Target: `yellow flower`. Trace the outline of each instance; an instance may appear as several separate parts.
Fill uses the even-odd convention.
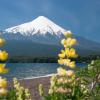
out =
[[[69,37],[68,39],[67,37],[66,44],[68,46],[73,46],[70,44],[72,40],[73,39]]]
[[[64,79],[62,78],[60,78],[57,80],[58,84],[63,84],[64,83]]]
[[[0,64],[0,73],[8,73],[9,70],[6,68],[5,69],[5,64]]]
[[[29,90],[30,89],[25,89],[25,94],[26,98],[30,98],[30,95],[31,97]],[[28,99],[30,100],[32,99]]]
[[[65,51],[67,57],[70,57],[75,58],[79,55],[77,55],[75,49],[71,48],[72,49],[66,48]]]
[[[60,67],[60,68],[57,69],[57,72],[59,76],[65,76],[66,74],[66,70]]]
[[[65,46],[64,47],[72,46],[77,44],[77,40],[73,38],[69,37],[67,39],[63,39],[61,40],[61,44]]]
[[[66,31],[68,32],[64,32],[64,35],[67,37],[71,37],[72,36],[72,32],[70,31]]]
[[[51,78],[50,80],[54,82],[57,80],[57,75],[54,74]]]
[[[51,94],[55,91],[53,89],[49,89],[49,92],[47,93]]]
[[[67,44],[66,43],[66,39],[62,39],[61,42],[62,45],[66,46]]]
[[[62,88],[63,87],[58,87],[60,88],[57,88],[56,92],[61,93],[66,93],[66,89]]]
[[[77,40],[76,39],[72,39],[70,42],[70,46],[76,45],[77,44]]]
[[[64,65],[70,67],[70,68],[74,68],[76,66],[75,61],[71,61],[70,59],[59,59],[58,62],[60,65]]]
[[[42,84],[39,84],[39,90],[40,96],[43,96],[44,95],[44,91],[43,86]]]
[[[61,50],[61,53],[65,53],[65,51],[63,50]]]
[[[71,59],[64,59],[64,65],[69,66],[70,60]]]
[[[69,63],[69,67],[71,68],[75,68],[76,64],[75,65],[75,61],[73,61]]]
[[[66,48],[65,51],[66,56],[69,57],[70,57],[70,49],[68,48]]]
[[[68,70],[67,72],[66,70],[66,75],[70,77],[76,76],[75,75],[75,74],[72,70]]]
[[[68,66],[70,62],[70,59],[59,59],[58,62],[60,65],[64,65]]]
[[[0,96],[6,96],[8,92],[9,91],[3,88],[0,88]]]
[[[69,79],[65,80],[65,83],[71,84],[73,81],[72,79]]]
[[[69,87],[68,89],[66,88],[64,89],[63,87],[59,87],[56,91],[56,92],[64,94],[62,93],[71,93],[72,91]]]
[[[64,65],[69,66],[67,67],[74,68],[76,66],[74,61],[72,61],[69,59],[65,59],[64,61]]]
[[[7,86],[7,82],[5,78],[4,80],[1,76],[0,78],[0,88],[6,88]]]
[[[61,58],[65,58],[65,53],[62,53],[57,55]]]
[[[78,55],[76,53],[75,49],[71,48],[73,49],[70,49],[70,57],[76,58]]]
[[[77,40],[69,37],[68,39],[67,37],[66,44],[68,46],[72,46],[77,44]]]
[[[61,65],[65,64],[64,63],[64,60],[62,59],[58,59],[58,63]]]
[[[0,46],[2,46],[5,42],[5,40],[1,38],[0,39]]]
[[[8,53],[5,51],[0,51],[0,60],[3,61],[7,60],[8,56]]]

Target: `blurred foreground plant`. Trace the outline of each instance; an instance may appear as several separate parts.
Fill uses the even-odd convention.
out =
[[[31,97],[28,89],[23,88],[17,80],[16,78],[13,79],[13,83],[14,87],[13,86],[9,89],[7,89],[8,83],[6,78],[2,78],[0,75],[0,100],[31,100]],[[1,51],[0,49],[0,61],[3,62],[7,60],[8,58],[8,53],[5,51]],[[2,63],[0,63],[0,74],[4,74],[8,73],[9,70],[6,68],[5,69],[6,64]],[[0,46],[2,46],[5,42],[5,40],[0,38]]]
[[[8,83],[7,82],[6,78],[2,78],[0,75],[0,99],[4,100],[3,99],[5,100],[8,93],[7,86]],[[7,60],[8,58],[8,53],[5,51],[1,51],[0,49],[0,61],[4,61],[3,62]],[[8,71],[8,69],[4,67],[7,65],[2,63],[0,65],[0,74],[6,74]],[[5,40],[1,38],[0,39],[0,46],[3,46],[5,42]]]
[[[16,77],[15,79],[14,77],[13,82],[14,87],[9,90],[9,93],[7,97],[7,100],[31,100],[31,96],[29,90],[24,88],[24,87],[21,86]]]
[[[86,100],[88,92],[89,91],[87,87],[86,83],[82,78],[78,77],[77,78],[74,70],[74,69],[76,66],[76,65],[75,61],[70,60],[73,58],[77,58],[78,56],[78,54],[77,54],[75,49],[72,47],[77,44],[77,40],[76,39],[72,37],[72,33],[69,31],[68,31],[64,33],[65,37],[65,39],[63,39],[62,38],[61,43],[64,47],[64,49],[62,49],[60,54],[57,56],[59,56],[58,63],[63,66],[57,69],[57,75],[53,75],[51,78],[50,83],[50,87],[49,91],[47,95],[45,93],[44,95],[44,90],[42,85],[39,86],[40,95],[43,97],[43,100]]]
[[[91,100],[99,100],[100,98],[100,59],[95,60],[91,61],[92,62],[88,65],[89,66],[82,69],[78,72],[76,74],[82,78],[83,78],[86,83],[87,84],[88,84],[89,93],[88,94],[88,99]]]

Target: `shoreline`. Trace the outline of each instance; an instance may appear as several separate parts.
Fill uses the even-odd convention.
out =
[[[51,75],[56,75],[54,72],[53,74],[49,74],[41,76],[33,77],[26,77],[28,78],[19,79],[20,81],[23,80],[29,80],[34,79],[45,78],[53,76]]]
[[[55,75],[53,74],[48,74],[48,75],[36,77],[31,77],[22,79],[18,79],[18,81],[21,83],[19,84],[25,88],[29,89],[31,95],[31,99],[34,100],[42,100],[41,96],[39,94],[38,88],[39,84],[42,84],[44,88],[46,95],[48,92],[48,91],[50,84],[50,79],[52,75]],[[13,81],[9,82],[9,88],[13,87],[12,86],[12,82]]]
[[[38,88],[39,84],[43,84],[43,85],[45,92],[46,93],[47,93],[50,85],[50,79],[52,75],[48,75],[48,76],[37,77],[35,78],[31,78],[19,80],[19,81],[22,87],[23,85],[24,88],[28,88],[30,92],[31,96],[31,99],[34,100],[42,100],[41,96],[39,94]]]

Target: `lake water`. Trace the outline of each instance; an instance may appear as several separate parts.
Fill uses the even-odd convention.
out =
[[[4,75],[2,76],[4,76],[10,80],[11,79],[14,77],[17,77],[19,79],[27,78],[36,77],[42,76],[54,73],[56,72],[56,69],[60,66],[56,63],[9,63],[5,66],[8,66],[6,67],[10,69],[10,72],[8,74]],[[86,65],[87,64],[81,63],[77,63],[77,66],[82,67]]]

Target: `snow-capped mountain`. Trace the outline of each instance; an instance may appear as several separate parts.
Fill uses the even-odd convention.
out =
[[[6,29],[5,31],[9,33],[14,33],[15,34],[19,32],[23,35],[34,35],[38,33],[38,34],[45,35],[48,33],[52,34],[53,36],[54,34],[58,36],[65,31],[65,30],[53,22],[47,18],[43,16],[40,16],[34,20],[30,22],[26,23],[16,26],[15,26],[11,28]]]
[[[20,25],[5,29],[0,35],[2,37],[7,41],[6,44],[3,49],[6,49],[12,57],[13,55],[20,56],[30,56],[34,57],[39,56],[39,57],[43,56],[57,56],[61,48],[60,40],[65,36],[63,34],[66,30],[61,27],[53,22],[47,18],[43,16],[40,16],[34,20],[30,22],[26,23]],[[78,40],[79,42],[76,48],[78,49],[79,54],[86,55],[95,54],[99,52],[100,50],[100,44],[75,35],[74,35]]]
[[[6,29],[5,29],[3,33],[4,33],[6,39],[8,40],[8,39],[25,40],[27,39],[37,43],[50,44],[57,44],[59,43],[59,39],[62,37],[65,30],[65,29],[62,28],[47,18],[43,16],[40,16],[38,17],[34,20],[30,22],[26,23],[16,26]]]

